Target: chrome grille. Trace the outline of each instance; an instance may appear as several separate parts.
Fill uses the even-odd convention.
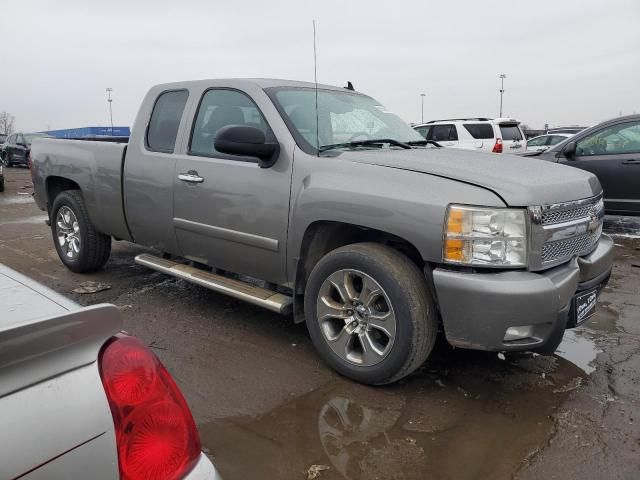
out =
[[[586,255],[594,249],[602,233],[602,225],[604,214],[604,207],[602,195],[592,198],[539,207],[530,208],[532,222],[531,269],[548,268],[567,261],[574,256]]]
[[[543,225],[547,225],[561,223],[585,217],[589,217],[591,212],[594,208],[594,205],[586,205],[583,206],[561,210],[547,210],[542,213],[542,221]]]
[[[560,259],[570,258],[575,255],[579,255],[589,253],[595,245],[600,237],[601,228],[596,233],[583,235],[559,241],[544,243],[542,254],[543,263],[553,262]]]

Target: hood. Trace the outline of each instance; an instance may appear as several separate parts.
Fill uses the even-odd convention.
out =
[[[347,151],[340,153],[340,159],[356,162],[401,169],[433,175],[472,184],[492,191],[502,198],[508,206],[525,206],[542,205],[569,201],[591,197],[601,193],[602,189],[598,180],[593,174],[575,168],[540,160],[535,157],[527,158],[505,154],[497,154],[457,149],[440,148],[403,150],[398,149]]]

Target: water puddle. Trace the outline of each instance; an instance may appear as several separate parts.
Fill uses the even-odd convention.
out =
[[[575,383],[579,384],[583,374],[579,368],[562,358],[530,355],[508,355],[504,362],[492,354],[443,349],[419,373],[396,385],[372,388],[341,380],[337,380],[258,417],[242,416],[222,419],[199,426],[203,445],[209,451],[225,479],[274,478],[304,478],[311,465],[327,466],[318,479],[394,478],[399,479],[451,478],[460,479],[483,478],[510,478],[528,455],[548,440],[553,425],[550,417]]]
[[[556,351],[557,355],[569,361],[588,374],[592,373],[595,369],[594,362],[598,354],[602,352],[596,345],[593,339],[589,338],[589,332],[583,329],[580,330],[572,329],[566,331],[561,344]]]

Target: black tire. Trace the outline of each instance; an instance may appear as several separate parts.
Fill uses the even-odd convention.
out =
[[[0,192],[4,192],[5,188],[5,184],[4,177],[0,177]]]
[[[54,200],[50,215],[52,235],[55,247],[60,258],[64,265],[75,273],[86,273],[98,270],[105,265],[109,258],[111,249],[111,237],[96,231],[90,220],[82,194],[79,190],[68,190],[60,193]],[[70,258],[64,253],[58,240],[56,220],[59,210],[63,207],[69,207],[77,219],[81,241],[77,258]]]
[[[305,315],[307,327],[313,343],[323,360],[337,372],[355,381],[371,385],[381,385],[394,382],[408,375],[424,363],[434,347],[438,325],[436,309],[423,274],[419,268],[400,252],[380,244],[368,243],[359,243],[341,247],[325,255],[312,270],[307,283],[305,294]],[[362,272],[375,280],[384,291],[390,302],[395,316],[395,337],[386,356],[375,365],[358,365],[341,357],[331,348],[318,319],[317,303],[321,288],[326,279],[340,271],[350,269]]]

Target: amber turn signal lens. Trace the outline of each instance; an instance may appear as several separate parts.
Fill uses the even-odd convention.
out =
[[[461,261],[465,260],[463,248],[464,248],[464,241],[455,239],[447,239],[445,247],[445,259],[453,261]]]

